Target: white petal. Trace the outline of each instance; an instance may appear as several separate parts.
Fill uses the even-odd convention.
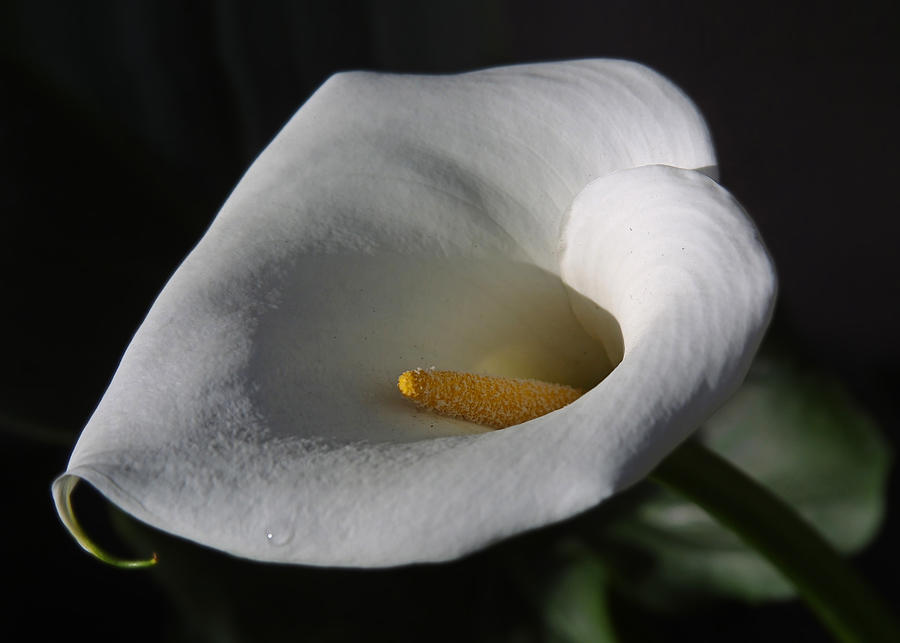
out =
[[[711,167],[715,162],[704,123],[688,100],[668,82],[640,65],[618,61],[581,61],[496,69],[446,78],[346,73],[332,79],[311,98],[248,171],[205,236],[166,286],[134,338],[54,491],[62,515],[73,475],[88,481],[119,506],[154,526],[237,555],[287,563],[379,566],[454,558],[515,532],[553,522],[589,507],[643,475],[719,403],[740,380],[767,321],[775,281],[764,251],[739,207],[708,178],[669,168],[628,168],[657,163],[688,168]],[[591,385],[604,377],[623,352],[626,357],[613,373],[573,406],[498,433],[418,412],[398,396],[395,377],[408,368],[430,365]],[[617,316],[619,328],[595,303]]]
[[[601,441],[606,437],[628,447],[617,449],[595,444],[605,470],[619,472],[613,479],[617,488],[634,483],[646,474],[735,391],[745,376],[771,315],[776,283],[774,269],[758,234],[738,203],[720,186],[701,173],[662,166],[647,166],[617,172],[593,182],[575,199],[566,225],[561,248],[561,276],[567,285],[611,314],[621,326],[624,352],[622,361],[609,377],[572,406],[572,422],[580,426],[591,418],[603,418],[613,436],[600,429],[592,438]],[[589,309],[575,307],[586,328],[598,325]]]

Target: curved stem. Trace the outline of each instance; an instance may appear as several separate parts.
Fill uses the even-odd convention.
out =
[[[677,448],[650,476],[655,481],[692,500],[771,562],[794,584],[800,594],[838,640],[855,642],[900,641],[900,626],[882,602],[831,546],[792,508],[718,455],[695,441],[690,441]]]

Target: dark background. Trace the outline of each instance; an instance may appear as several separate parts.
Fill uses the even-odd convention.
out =
[[[779,269],[781,291],[773,330],[818,366],[841,377],[897,447],[898,416],[895,398],[900,382],[898,216],[900,80],[894,63],[900,29],[887,4],[749,4],[723,9],[722,2],[606,2],[466,1],[441,3],[376,0],[361,2],[63,2],[23,0],[0,3],[0,184],[3,340],[0,410],[3,449],[5,585],[12,593],[0,613],[33,629],[30,637],[79,631],[101,640],[125,635],[154,641],[177,631],[178,609],[152,576],[108,569],[81,552],[57,521],[49,495],[50,482],[64,467],[71,446],[111,377],[121,353],[161,286],[200,236],[244,170],[309,94],[335,70],[364,69],[410,72],[451,72],[508,63],[584,57],[622,57],[644,62],[672,79],[696,101],[711,127],[719,154],[722,182],[743,203],[760,228]],[[699,634],[750,641],[762,633],[788,640],[808,625],[806,613],[791,604],[752,610],[731,606]],[[900,537],[897,514],[889,509],[888,523],[877,543],[855,561],[871,582],[896,605],[900,600],[893,543]],[[477,577],[478,556],[442,572],[462,583]],[[684,620],[671,619],[673,635],[690,631]],[[895,504],[898,484],[894,474],[888,503]]]

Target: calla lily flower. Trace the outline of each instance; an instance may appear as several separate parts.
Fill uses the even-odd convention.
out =
[[[716,161],[707,126],[691,101],[665,78],[639,64],[613,59],[504,67],[447,77],[344,72],[329,79],[302,107],[248,170],[206,233],[162,291],[137,332],[53,491],[60,518],[83,544],[69,497],[77,481],[86,481],[126,512],[162,530],[249,559],[316,565],[381,566],[453,559],[502,539],[583,512],[644,477],[740,385],[770,318],[775,289],[774,269],[756,230],[737,202],[714,181]],[[587,393],[557,411],[498,431],[428,412],[401,397],[396,377],[405,370],[429,367],[581,386]]]

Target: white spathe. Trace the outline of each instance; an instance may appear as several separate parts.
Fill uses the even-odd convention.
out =
[[[670,82],[641,65],[624,61],[590,60],[508,67],[444,77],[351,73],[334,76],[311,97],[250,168],[200,242],[167,284],[136,334],[53,491],[61,518],[71,528],[66,499],[76,478],[86,480],[121,508],[155,527],[249,559],[318,565],[381,566],[456,558],[502,538],[582,512],[643,477],[736,389],[745,374],[770,317],[775,291],[774,269],[754,228],[737,203],[713,181],[715,158],[706,126],[693,104]],[[402,370],[427,366],[542,379],[594,388],[569,407],[526,423],[497,432],[423,412],[401,398],[395,382]]]

